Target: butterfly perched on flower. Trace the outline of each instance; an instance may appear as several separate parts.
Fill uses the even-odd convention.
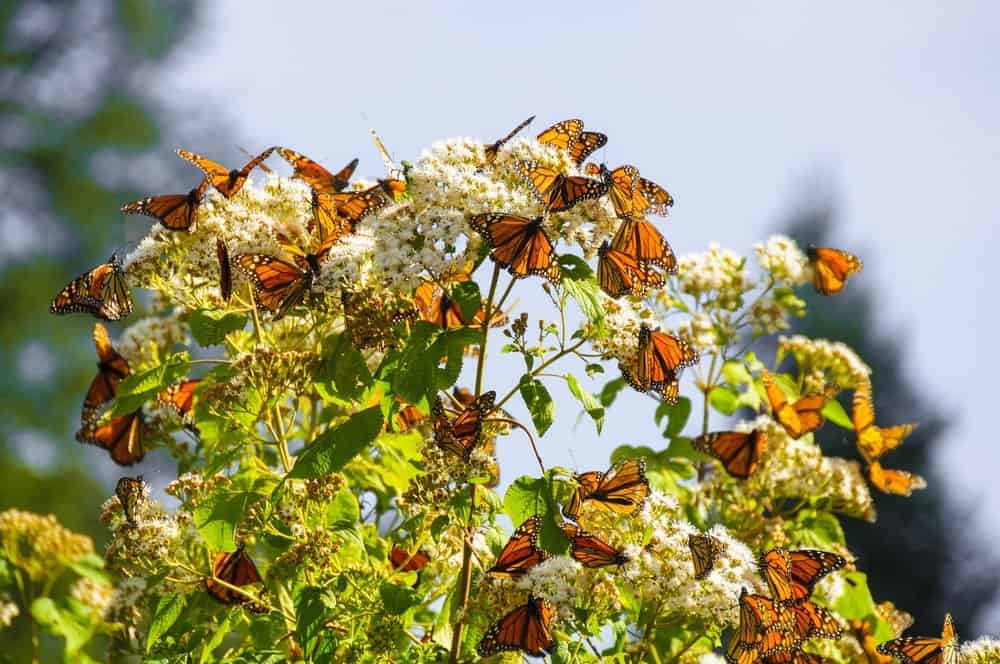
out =
[[[206,590],[213,599],[225,605],[243,604],[250,601],[247,597],[220,583],[221,580],[230,586],[240,587],[261,582],[262,579],[253,561],[246,552],[244,544],[240,544],[233,552],[222,552],[215,554],[212,567],[212,577],[205,579]]]
[[[603,181],[581,176],[570,176],[559,172],[536,161],[517,161],[514,165],[514,171],[528,186],[547,212],[560,212],[568,210],[583,200],[600,198],[608,192],[608,184]]]
[[[846,560],[841,556],[830,552],[807,549],[789,551],[782,548],[775,548],[761,554],[758,567],[770,590],[775,601],[782,605],[789,605],[799,603],[809,599],[817,582],[828,574],[845,566]]]
[[[825,664],[833,661],[811,653],[807,653],[798,649],[792,649],[790,650],[781,650],[761,659],[762,664]]]
[[[958,642],[952,618],[949,612],[945,617],[941,638],[925,637],[902,637],[884,642],[876,647],[879,653],[897,658],[903,664],[955,664],[959,661]]]
[[[844,631],[843,627],[830,611],[817,605],[811,601],[803,601],[791,606],[786,610],[790,611],[793,619],[790,629],[795,648],[807,639],[816,638],[839,639]]]
[[[596,165],[590,162],[585,169],[585,173],[592,176],[598,176],[609,185],[609,196],[617,216],[622,219],[642,219],[647,212],[664,215],[673,203],[673,199],[668,192],[657,184],[641,177],[637,168],[631,165],[622,166],[610,171],[605,164]]]
[[[353,233],[357,226],[364,218],[385,208],[393,202],[392,193],[395,180],[384,180],[366,189],[358,191],[348,191],[336,193],[313,192],[312,198],[314,223],[319,229],[319,236],[323,242],[330,238],[335,241],[346,234]]]
[[[669,274],[676,274],[678,270],[678,262],[676,257],[667,241],[651,222],[645,219],[628,219],[622,221],[612,239],[611,246],[615,249],[629,256],[639,263],[645,265],[652,265],[662,269]]]
[[[650,287],[655,288],[663,287],[664,282],[663,277],[659,273],[647,266],[639,263],[630,255],[611,247],[608,242],[604,241],[598,251],[597,280],[602,290],[611,297],[616,299],[628,294],[636,296],[643,296]]]
[[[809,247],[806,252],[813,270],[813,281],[816,292],[825,295],[832,295],[840,292],[846,284],[848,277],[860,271],[863,267],[863,263],[857,256],[838,249],[818,247]]]
[[[484,310],[481,306],[468,321],[458,302],[454,300],[446,289],[456,284],[470,281],[471,264],[460,270],[442,275],[436,280],[425,280],[414,290],[414,302],[421,319],[444,329],[449,329],[468,326],[481,327],[486,315]],[[502,327],[508,320],[501,310],[495,309],[491,312],[490,327]]]
[[[117,393],[117,387],[121,380],[130,375],[130,368],[127,360],[113,348],[107,329],[100,323],[94,323],[93,338],[98,360],[98,372],[92,381],[87,391],[83,404],[82,411],[84,420],[94,417],[99,408],[114,399]]]
[[[790,625],[789,617],[784,616],[780,613],[772,600],[760,595],[751,595],[743,587],[739,600],[739,628],[730,636],[727,646],[725,658],[731,664],[758,664],[760,658],[791,649],[787,641],[787,632]]]
[[[583,121],[578,119],[569,119],[557,123],[542,132],[537,136],[537,140],[542,143],[566,150],[573,161],[579,166],[592,153],[607,143],[608,137],[602,133],[583,131],[584,125]]]
[[[640,327],[637,337],[637,353],[633,368],[623,364],[618,365],[623,376],[631,387],[641,392],[655,391],[668,403],[676,403],[679,391],[679,378],[681,370],[698,362],[698,354],[692,346],[682,339],[666,333],[652,330],[645,322]]]
[[[187,379],[167,387],[160,392],[157,397],[157,401],[163,405],[170,407],[183,418],[187,419],[194,407],[196,400],[196,391],[201,383],[201,379]]]
[[[120,260],[116,254],[112,254],[108,261],[76,277],[59,292],[50,305],[50,313],[61,314],[83,312],[90,313],[100,319],[115,321],[123,319],[132,313],[133,303],[126,276]]]
[[[221,238],[217,238],[216,250],[220,273],[219,283],[220,285],[220,295],[224,302],[229,302],[232,292],[232,272],[229,257],[228,249],[225,243]]]
[[[538,537],[541,526],[541,518],[536,515],[529,518],[518,527],[505,545],[494,565],[485,572],[499,577],[517,578],[526,574],[529,570],[550,557],[548,553],[538,547]]]
[[[522,130],[526,127],[535,119],[534,115],[522,122],[505,136],[491,144],[484,146],[484,165],[488,166],[494,163],[501,148]]]
[[[505,269],[515,278],[523,278],[533,275],[541,276],[553,283],[559,283],[561,277],[560,266],[551,241],[545,231],[542,217],[531,219],[514,215],[486,213],[473,216],[469,221],[470,226],[483,236],[492,250],[490,254],[491,258]]]
[[[546,600],[529,595],[527,603],[515,609],[490,626],[477,646],[477,652],[480,657],[487,657],[498,652],[520,650],[531,656],[539,657],[552,651],[555,644],[552,632],[551,623],[555,613],[554,607]]]
[[[649,485],[645,473],[645,460],[641,458],[632,458],[616,464],[608,472],[590,471],[574,475],[578,485],[568,506],[563,510],[567,517],[577,521],[583,508],[584,503],[589,501],[596,505],[622,515],[634,514],[641,507],[649,492]]]
[[[293,167],[293,177],[304,181],[314,192],[329,194],[343,191],[347,186],[359,162],[357,158],[353,159],[336,174],[332,173],[315,161],[293,150],[283,147],[277,147],[275,151]]]
[[[882,493],[904,496],[910,496],[912,491],[927,488],[926,480],[919,475],[905,471],[884,468],[879,461],[872,461],[867,468],[869,482]]]
[[[757,469],[762,454],[766,446],[767,438],[766,434],[763,430],[757,429],[750,432],[725,431],[708,433],[691,440],[694,448],[719,460],[728,474],[739,479],[746,479]]]
[[[132,465],[142,460],[144,456],[143,440],[145,424],[141,408],[131,413],[121,416],[111,417],[106,423],[100,423],[100,418],[94,417],[84,421],[81,430],[77,432],[76,437],[79,442],[94,445],[108,451],[113,461],[119,465],[126,466]]]
[[[148,493],[148,485],[144,482],[142,474],[135,477],[121,477],[116,484],[115,493],[122,507],[126,522],[133,527],[138,523],[136,519],[139,506],[146,498]]]
[[[270,147],[252,159],[240,169],[228,169],[213,160],[186,150],[180,149],[176,151],[179,156],[195,165],[204,172],[212,186],[227,199],[231,198],[241,190],[252,170],[259,165],[270,156],[274,149]]]
[[[279,235],[279,242],[284,250],[292,256],[291,262],[273,256],[262,254],[241,254],[236,256],[236,264],[252,284],[255,298],[259,309],[271,312],[273,321],[281,319],[294,307],[303,302],[307,294],[311,292],[313,280],[321,274],[321,261],[327,256],[333,243],[332,239],[318,243],[311,243],[310,249],[304,250],[298,247],[283,236]]]
[[[157,219],[164,228],[176,231],[191,231],[197,219],[197,212],[209,183],[209,178],[204,178],[199,185],[185,194],[172,194],[149,197],[126,204],[121,207],[121,212],[125,214],[140,214]]]
[[[914,431],[917,425],[912,423],[887,427],[880,427],[875,424],[875,414],[872,396],[872,388],[870,380],[866,378],[858,381],[854,392],[852,406],[852,422],[855,432],[857,449],[866,462],[870,463],[879,459],[887,453],[900,446],[904,438]]]
[[[706,578],[714,568],[715,564],[719,557],[725,550],[724,544],[718,539],[712,536],[700,533],[689,535],[688,543],[694,566],[694,578],[698,580]]]
[[[817,430],[824,424],[825,420],[821,412],[829,400],[833,398],[836,392],[835,388],[830,388],[822,393],[806,394],[793,403],[789,402],[784,391],[771,374],[765,370],[761,375],[765,393],[770,404],[774,418],[792,438],[797,439],[806,434]]]
[[[493,410],[496,396],[495,391],[489,391],[482,394],[472,403],[466,406],[452,420],[448,415],[439,396],[436,400],[432,410],[435,443],[441,448],[458,456],[467,462],[478,443],[479,445],[484,418]]]
[[[597,568],[616,565],[621,565],[627,562],[628,558],[620,551],[598,537],[585,531],[575,524],[565,521],[560,527],[571,544],[571,557],[584,566],[590,568]]]

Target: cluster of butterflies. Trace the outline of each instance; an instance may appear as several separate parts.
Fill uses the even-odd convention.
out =
[[[908,496],[915,489],[925,488],[926,482],[919,476],[905,471],[883,468],[879,460],[887,453],[902,444],[903,439],[916,428],[914,423],[881,428],[875,424],[875,415],[870,382],[866,379],[859,382],[854,391],[852,418],[857,448],[867,465],[869,482],[883,493]],[[795,439],[819,429],[826,422],[822,412],[828,401],[836,397],[837,389],[830,387],[819,393],[806,394],[793,402],[789,401],[784,391],[771,374],[764,370],[762,374],[762,384],[774,418],[784,429],[789,436]],[[749,432],[725,431],[708,433],[693,440],[693,447],[719,460],[729,475],[744,480],[756,471],[767,442],[766,432],[756,429]]]
[[[105,423],[101,421],[107,405],[115,399],[120,382],[131,374],[129,363],[112,345],[107,329],[100,323],[95,323],[93,338],[98,359],[97,372],[86,391],[81,410],[81,427],[76,436],[80,442],[97,446],[108,451],[112,460],[119,465],[128,466],[141,461],[145,454],[143,443],[145,425],[142,407],[124,415],[112,416]],[[195,403],[199,379],[185,379],[166,388],[157,395],[158,402],[172,408],[190,428],[189,417]]]

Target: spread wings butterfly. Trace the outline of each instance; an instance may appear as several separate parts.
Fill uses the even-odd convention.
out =
[[[762,575],[770,588],[774,600],[784,605],[797,604],[809,599],[817,582],[828,574],[845,566],[846,560],[837,554],[818,550],[806,549],[789,551],[779,547],[770,550],[762,554],[758,564]]]
[[[725,431],[708,433],[693,439],[692,444],[696,449],[719,460],[728,474],[739,479],[745,479],[755,472],[758,466],[767,441],[766,433],[762,430],[754,430],[750,432]]]
[[[132,465],[142,460],[145,453],[143,446],[144,420],[141,408],[131,413],[111,418],[102,425],[96,417],[85,422],[75,438],[80,442],[97,446],[108,451],[113,461],[119,465],[126,466]]]
[[[530,655],[539,657],[551,651],[555,644],[552,632],[551,623],[555,613],[554,607],[545,600],[529,595],[527,603],[511,611],[489,628],[478,644],[477,653],[482,657],[487,657],[498,652],[520,650]]]
[[[550,557],[548,553],[538,547],[537,543],[542,519],[536,515],[529,518],[520,525],[505,545],[493,566],[487,570],[488,574],[500,577],[517,578],[526,574],[529,570]]]
[[[343,191],[347,187],[359,161],[356,157],[336,173],[332,173],[317,162],[293,150],[283,147],[276,147],[277,153],[293,167],[293,177],[304,181],[314,192],[326,194],[330,194]]]
[[[946,613],[941,638],[925,637],[903,637],[884,642],[876,648],[879,653],[897,658],[903,664],[957,664],[959,658],[957,637],[951,615]]]
[[[585,502],[589,501],[598,506],[616,513],[624,515],[632,514],[640,508],[648,494],[649,487],[645,472],[645,461],[641,458],[632,458],[615,465],[606,473],[598,471],[589,471],[575,476],[578,485],[569,504],[564,511],[568,518],[578,520]]]
[[[489,256],[515,278],[523,278],[533,275],[541,276],[553,283],[559,283],[561,276],[559,262],[552,243],[545,231],[542,217],[531,219],[514,215],[486,213],[473,216],[469,221],[471,227],[484,237],[492,250]]]
[[[439,447],[460,457],[464,461],[468,461],[474,449],[479,443],[484,418],[493,410],[496,395],[495,391],[487,391],[457,414],[454,419],[450,419],[439,396],[436,400],[432,410],[435,441]]]
[[[267,149],[252,159],[240,169],[228,169],[214,161],[198,154],[182,149],[176,151],[179,156],[193,164],[203,171],[212,186],[227,199],[231,198],[241,190],[252,170],[258,166],[272,154],[274,147]]]
[[[792,438],[797,439],[806,434],[815,431],[821,427],[825,421],[821,412],[825,405],[835,394],[836,390],[831,388],[819,394],[806,394],[793,403],[788,401],[784,391],[769,372],[762,370],[762,382],[775,419],[780,423],[785,430]]]
[[[121,212],[125,214],[140,214],[157,219],[164,228],[176,231],[191,231],[197,219],[197,212],[209,183],[209,178],[204,178],[199,185],[185,194],[174,194],[149,197],[121,206]]]
[[[514,164],[515,173],[528,184],[533,193],[547,212],[562,212],[570,209],[583,200],[599,198],[607,193],[608,187],[607,183],[587,177],[566,175],[535,161],[519,161]]]
[[[621,363],[619,367],[628,384],[640,392],[656,391],[666,402],[676,403],[679,391],[679,377],[682,369],[698,362],[698,354],[691,345],[677,337],[658,331],[651,330],[646,324],[642,324],[638,333],[636,357],[633,368]]]

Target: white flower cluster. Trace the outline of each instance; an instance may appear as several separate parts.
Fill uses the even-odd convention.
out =
[[[782,330],[786,329],[790,326],[783,308],[771,296],[765,296],[754,302],[750,309],[749,321],[754,336],[773,334]]]
[[[605,315],[605,335],[591,335],[594,349],[603,355],[605,359],[616,359],[626,365],[632,365],[635,361],[637,350],[637,338],[641,324],[645,323],[654,329],[658,327],[654,312],[642,302],[629,299],[616,300],[607,296],[602,292],[597,293]]]
[[[797,286],[807,283],[810,279],[808,259],[795,242],[789,237],[782,235],[773,235],[764,243],[754,244],[754,250],[761,268],[770,274],[773,279],[777,284],[789,286]]]
[[[188,325],[179,319],[179,310],[165,317],[147,317],[138,320],[124,330],[114,347],[129,363],[130,368],[133,373],[157,366],[174,347],[188,343]]]
[[[959,656],[958,661],[961,664],[996,664],[1000,663],[1000,641],[990,637],[981,637],[979,639],[962,644],[958,652]]]
[[[834,384],[844,388],[854,387],[858,382],[867,379],[871,373],[871,369],[850,347],[843,343],[824,339],[813,339],[800,335],[788,337],[781,336],[778,341],[778,357],[775,363],[779,363],[786,353],[791,353],[795,358],[800,372],[808,375],[821,370],[825,376],[826,384]]]
[[[20,608],[17,603],[12,600],[5,592],[0,595],[0,627],[7,627],[11,625],[13,621],[20,613]]]
[[[707,251],[700,253],[691,253],[679,257],[678,283],[680,292],[696,298],[705,298],[719,308],[732,311],[739,308],[743,295],[755,287],[746,268],[746,260],[730,249],[722,249],[718,243],[711,243]]]
[[[114,589],[111,584],[99,581],[86,577],[80,577],[70,589],[70,595],[82,605],[88,607],[98,615],[103,615],[111,603],[114,596]]]
[[[572,619],[578,598],[586,589],[586,579],[581,573],[583,567],[575,560],[567,556],[554,556],[532,568],[515,583],[517,588],[529,591],[534,596],[543,598],[551,603],[556,609],[561,619],[567,621]]]
[[[822,503],[828,509],[872,522],[876,515],[874,503],[867,483],[857,462],[836,457],[824,456],[820,447],[806,437],[796,440],[791,438],[782,426],[765,414],[753,421],[739,423],[735,428],[742,431],[761,430],[767,433],[767,444],[758,469],[745,481],[737,484],[732,490],[744,497],[735,496],[734,500],[753,500],[762,495],[785,498],[806,498]],[[699,489],[711,492],[714,485],[724,480],[720,475],[702,484]]]

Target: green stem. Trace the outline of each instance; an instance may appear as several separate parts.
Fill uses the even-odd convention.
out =
[[[465,622],[463,613],[468,601],[471,584],[472,562],[472,549],[470,541],[474,531],[474,515],[477,485],[469,484],[470,504],[469,521],[463,549],[463,559],[458,588],[457,620],[454,626],[449,661],[455,664],[459,661]],[[474,394],[477,399],[482,391],[485,367],[489,325],[494,307],[494,302],[500,271],[500,264],[495,264],[484,312],[477,364]],[[504,296],[509,292],[510,286]]]
[[[534,378],[555,362],[564,357],[573,353],[583,345],[587,340],[582,339],[575,344],[563,349],[559,352],[553,355],[530,373],[529,376]],[[518,391],[519,385],[515,385],[501,400],[496,403],[497,408],[501,407]]]
[[[679,662],[682,655],[684,654],[692,647],[704,636],[700,633],[695,635],[693,639],[684,645],[684,646],[675,656],[671,658],[671,662]]]

